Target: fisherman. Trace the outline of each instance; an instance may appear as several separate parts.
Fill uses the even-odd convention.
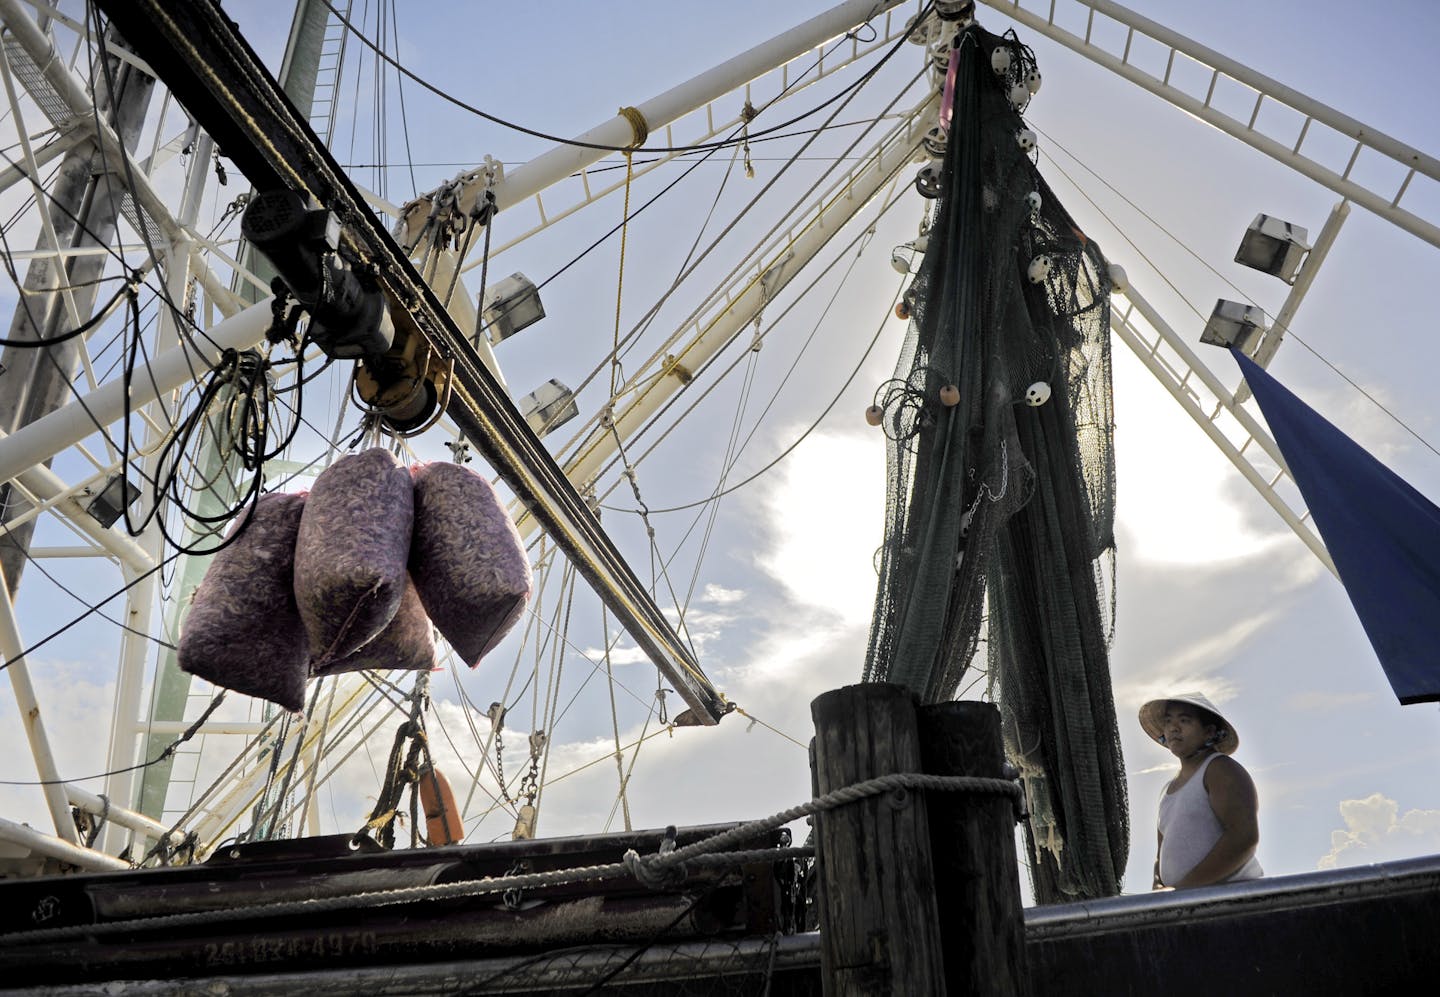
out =
[[[1180,771],[1166,786],[1158,804],[1158,842],[1153,888],[1186,888],[1257,878],[1264,874],[1254,854],[1259,840],[1257,792],[1246,769],[1231,757],[1240,742],[1234,728],[1202,693],[1182,693],[1169,698],[1150,701],[1140,708],[1139,720],[1146,733],[1180,760]]]

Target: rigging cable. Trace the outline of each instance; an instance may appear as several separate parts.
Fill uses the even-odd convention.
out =
[[[680,511],[704,505],[739,489],[752,482],[775,466],[797,447],[819,424],[838,402],[843,393],[858,375],[870,353],[878,342],[889,316],[887,311],[860,360],[830,403],[817,419],[807,428],[803,434],[774,459],[758,471],[732,487],[720,491],[706,498],[676,506],[650,510],[656,514]],[[641,462],[659,446],[680,422],[696,408],[721,381],[733,371],[744,355],[736,358],[716,380],[707,386],[706,390],[693,400],[681,414],[637,460],[637,464]],[[768,326],[767,333],[780,323],[837,263],[869,232],[868,228],[855,237],[847,247],[823,270],[815,278],[787,307],[783,313]],[[877,216],[876,222],[898,202],[898,196],[885,205]],[[634,509],[603,505],[602,508],[620,512],[633,513]],[[891,303],[892,308],[903,288],[899,286]],[[668,405],[655,415],[656,419],[664,415]],[[753,427],[751,433],[747,438],[746,444],[752,436],[754,431]],[[745,445],[743,442],[739,450],[743,451]],[[710,363],[718,361],[718,355]],[[678,394],[671,401],[678,400]],[[619,486],[617,481],[612,489]],[[815,335],[812,330],[811,339]],[[852,260],[851,267],[855,266]],[[768,403],[766,411],[770,408]]]
[[[532,599],[526,614],[526,622],[518,643],[515,657],[500,700],[502,704],[508,702],[522,660],[524,648],[529,645],[539,615],[534,607],[543,597],[553,553],[553,548],[542,553],[534,572],[537,579],[532,588]],[[469,696],[460,679],[459,669],[451,667],[452,673],[462,713],[474,741],[480,748],[481,767],[487,769],[500,784],[504,781],[490,755],[492,742],[497,733],[497,726],[492,722],[490,735],[482,737],[476,727],[472,713],[485,715]],[[471,777],[471,784],[464,803],[460,808],[462,816],[468,810],[481,775],[481,769],[472,770],[465,764],[466,774]],[[494,795],[485,790],[494,802],[499,802]],[[457,751],[457,757],[464,766],[463,756]]]
[[[537,606],[543,599],[556,549],[544,544],[536,560],[532,599],[526,611],[526,625],[517,646],[516,655],[499,702],[502,711],[515,707],[532,681],[528,678],[515,698],[511,701],[511,691],[523,660],[525,648],[530,645],[536,623],[544,623]],[[454,670],[454,677],[465,717],[476,743],[481,745],[481,760],[495,777],[504,796],[503,776],[490,757],[490,749],[498,734],[498,723],[493,715],[490,734],[483,739],[476,730],[471,712],[482,715],[488,715],[471,700],[459,679],[458,670]],[[470,772],[467,766],[466,772],[473,778],[465,800],[460,808],[462,816],[468,811],[480,778],[480,771]],[[501,803],[492,795],[492,799],[497,807]]]
[[[613,739],[615,748],[614,755],[618,784],[617,797],[622,808],[623,824],[625,832],[633,831],[627,789],[627,781],[624,770],[623,757],[618,726],[618,714],[615,696],[612,650],[619,639],[618,633],[613,643],[610,638],[608,614],[608,607],[601,603],[601,631],[605,647],[604,659],[608,689]]]
[[[630,461],[622,438],[612,420],[610,429],[615,441],[618,455],[624,466],[622,476],[629,482],[637,507],[636,511],[640,517],[646,532],[649,548],[651,575],[651,598],[657,598],[658,578],[664,578],[671,601],[679,613],[679,628],[692,655],[696,654],[693,642],[684,619],[684,611],[680,606],[673,582],[668,573],[666,561],[660,553],[654,526],[650,523],[648,508],[641,494],[635,467]],[[687,661],[680,663],[699,678],[704,679]]]
[[[401,120],[406,154],[406,159],[411,181],[412,197],[420,192],[414,170],[415,166],[408,124],[408,112],[406,108],[403,77],[397,70],[396,77],[396,88],[400,105]],[[400,50],[400,43],[398,35],[398,13],[394,0],[391,0],[391,41],[397,54]]]
[[[540,139],[562,145],[623,153],[626,147],[585,142],[546,133],[495,116],[463,101],[419,76],[379,49],[327,0],[321,1],[345,27],[375,52],[377,56],[393,66],[396,70],[452,105],[500,126]],[[808,111],[779,124],[750,133],[751,139],[789,127],[819,112],[852,90],[862,86],[897,53],[924,20],[934,3],[928,3],[877,62],[853,83]],[[732,138],[720,141],[683,146],[640,146],[644,152],[680,152],[722,148],[739,143]]]
[[[48,351],[43,354],[55,369],[55,373],[70,391],[87,417],[110,449],[117,452],[119,448],[111,436],[107,427],[96,418],[82,394],[77,390],[69,374]],[[78,229],[103,245],[83,221],[61,203],[42,190],[49,199],[51,208],[61,212],[74,222]],[[38,330],[42,327],[36,320],[27,295],[17,286],[20,291],[18,302],[25,309],[30,325]],[[4,241],[4,230],[0,228],[0,243],[4,249],[4,257],[8,260],[10,253],[8,241]],[[129,269],[127,261],[110,247],[106,246],[108,253]],[[23,167],[6,158],[12,167],[20,172],[36,186],[36,181],[24,172]],[[15,276],[13,269],[10,273]]]
[[[133,765],[91,775],[66,779],[38,780],[0,780],[0,785],[33,786],[60,785],[106,778],[110,776],[144,769],[170,758],[179,747],[193,737],[200,727],[222,703],[226,694],[223,689],[211,702],[204,712],[182,733],[153,759]],[[11,663],[19,657],[5,664]]]
[[[648,326],[660,309],[721,242],[779,181],[793,164],[793,160],[780,169],[710,243],[702,254],[689,268],[678,275],[667,290],[625,338],[628,347]],[[561,454],[580,444],[585,434],[594,428],[596,417],[590,417],[560,449]],[[769,230],[760,238],[760,244],[773,237],[784,225],[787,219],[799,209],[799,201],[772,224]],[[685,330],[720,292],[716,291],[704,300],[677,326],[677,330]],[[660,346],[642,368],[649,369],[673,344],[678,335],[677,331]],[[834,164],[824,172],[809,186],[802,199],[813,193],[839,165]],[[923,74],[923,69],[889,103],[882,114],[887,114]],[[592,382],[604,365],[603,361],[586,376],[575,390],[577,394]],[[732,267],[722,281],[731,279],[747,265],[749,257]],[[845,149],[848,154],[866,137],[864,132]],[[804,152],[814,140],[814,136],[797,150],[797,155]],[[845,105],[841,105],[831,117],[838,115]]]
[[[45,576],[52,584],[77,602],[88,607],[91,605],[89,601],[65,585],[40,562],[44,559],[34,556],[28,548],[21,552],[26,560]],[[122,630],[170,650],[177,650],[176,645],[160,637],[152,635],[124,623],[96,609],[95,614]],[[5,534],[1,531],[0,536]]]
[[[308,766],[306,789],[301,797],[303,804],[296,826],[304,829],[309,814],[310,804],[316,789],[316,781],[319,769],[319,760],[325,756],[326,742],[333,710],[335,694],[339,683],[337,678],[330,676],[320,676],[316,683],[316,694],[317,700],[321,688],[328,684],[325,713],[319,723],[319,738],[314,754],[314,762]],[[313,714],[316,702],[312,700],[311,713]],[[284,819],[288,820],[290,814],[286,814]]]
[[[1142,208],[1136,204],[1076,156],[1032,123],[1032,128],[1046,138],[1047,144],[1052,144],[1148,221],[1238,294],[1254,305],[1253,299],[1188,245],[1173,234]],[[1288,327],[1280,326],[1282,330],[1433,454],[1440,458],[1440,450],[1366,389]],[[1055,168],[1105,219],[1122,239],[1135,251],[1199,319],[1209,318],[1187,298],[1170,279],[1099,205],[1055,160],[1054,156],[1048,156]]]
[[[821,130],[833,131],[842,128],[854,127],[873,123],[875,119],[858,119],[853,121],[768,135],[751,141],[756,144],[813,134]],[[438,168],[474,167],[474,159],[467,160],[435,161],[412,164],[417,167]],[[603,159],[598,161],[601,165],[593,165],[582,171],[592,175],[625,168],[624,162]],[[398,165],[383,163],[351,163],[339,163],[342,169],[353,170],[382,168],[395,169]],[[693,153],[678,153],[671,157],[655,157],[635,160],[636,167],[665,162],[669,159],[684,159]],[[751,157],[756,162],[775,161],[786,161],[789,157]],[[524,165],[524,160],[502,160],[501,165],[505,167]],[[816,157],[806,157],[806,159],[829,161],[835,157]],[[577,179],[583,174],[578,171],[569,175],[571,179]],[[740,145],[732,143],[731,148],[738,151]],[[735,134],[739,134],[738,126]]]
[[[152,567],[139,574],[113,593],[90,606],[88,610],[70,621],[40,640],[30,645],[14,656],[0,663],[0,671],[25,658],[91,616],[98,612],[101,607],[123,594],[180,556],[178,551]]]
[[[686,268],[694,254],[695,249],[704,230],[704,225],[697,237],[680,270],[671,287],[637,324],[625,338],[627,342],[648,327],[648,323],[656,314],[673,292],[688,274]],[[709,160],[720,148],[719,147],[702,150],[703,154],[700,159],[693,163],[677,177],[646,201],[633,213],[626,210],[625,217],[622,221],[636,217],[687,178],[701,165]],[[563,266],[540,283],[537,287],[537,291],[541,290],[552,281],[568,270],[621,229],[621,225],[616,225],[602,235]],[[813,71],[819,66],[823,64],[824,55],[829,53],[822,53],[815,62],[794,80],[789,83],[761,107],[762,112],[782,100],[786,94],[796,87]],[[801,153],[810,146],[818,135],[832,127],[835,118],[844,107],[848,105],[851,98],[847,97],[845,101],[837,111],[831,114],[828,119],[817,128],[801,132],[790,133],[784,136],[778,135],[772,137],[776,138],[804,134],[808,135],[809,139],[801,146]],[[775,183],[778,179],[778,174],[757,194],[741,213],[712,244],[711,248],[742,218],[748,213],[750,209]],[[723,190],[739,146],[731,142],[732,153],[731,164],[727,169],[726,178],[722,182],[720,190]],[[729,138],[734,139],[744,133],[744,123],[732,130]],[[585,380],[577,391],[582,390],[598,372],[598,367],[595,372]],[[797,156],[792,156],[780,173],[786,172],[791,164],[797,160]],[[627,160],[627,173],[633,166],[633,149],[632,154]],[[833,52],[838,48],[840,43],[838,42],[828,51]],[[877,119],[872,119],[868,124],[871,128]],[[701,257],[702,261],[709,254],[708,248],[705,255]],[[851,96],[859,92],[858,86]],[[718,203],[719,192],[717,192],[716,203]],[[760,141],[769,139],[756,139]],[[706,224],[708,226],[708,215]]]

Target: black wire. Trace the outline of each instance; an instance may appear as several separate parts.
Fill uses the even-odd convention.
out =
[[[90,602],[64,584],[43,566],[40,559],[31,554],[29,550],[22,550],[24,557],[56,587],[72,598],[88,607]],[[159,637],[154,636],[97,611],[96,615],[118,627],[128,632],[151,641],[162,647],[176,651],[177,646]],[[0,536],[8,535],[8,531],[0,532]]]
[[[701,159],[695,162],[678,178],[628,215],[621,223],[617,224],[555,273],[537,286],[541,289],[575,264],[622,228],[629,219],[637,215],[705,162],[715,150],[711,150]],[[690,267],[690,261],[696,247],[692,246],[690,253],[669,289],[662,296],[632,328],[621,341],[623,345],[628,345],[634,338],[645,330],[671,295],[679,286],[699,265],[699,261]],[[749,212],[778,181],[794,162],[793,158],[750,201],[737,217],[730,222],[725,231],[715,238],[702,256],[702,260],[714,249],[740,218]],[[828,121],[819,128],[806,133],[812,136],[801,148],[801,152],[813,142],[816,134],[827,129],[831,125]],[[603,364],[591,371],[576,391],[583,390],[600,371]],[[799,77],[770,102],[780,100],[788,90],[800,82]],[[849,97],[831,116],[832,121],[849,102]],[[882,115],[862,123],[872,127],[884,116]],[[742,133],[745,129],[743,124],[732,131],[732,136]],[[898,95],[887,108],[885,114],[899,99]],[[857,89],[852,91],[851,96],[858,93]],[[849,148],[858,143],[858,138]],[[700,242],[697,235],[696,245]]]
[[[186,333],[192,331],[215,347],[219,347],[170,296],[165,280],[161,279],[155,293],[165,304],[177,322],[177,330],[187,339]],[[165,276],[161,271],[162,256],[151,242],[147,225],[141,224],[136,230],[145,246],[149,259],[153,261],[160,278]],[[138,188],[128,153],[122,146],[120,159],[126,187],[133,194]],[[100,69],[113,103],[117,89],[109,58],[101,58]],[[91,0],[87,0],[87,21],[93,20],[95,38],[104,39],[104,28],[99,11]],[[103,171],[116,172],[109,163],[103,143],[96,143]],[[92,89],[94,85],[95,71],[94,51],[87,49],[89,60]],[[92,114],[95,120],[97,135],[100,131],[99,108],[92,104]],[[143,209],[136,199],[135,210],[143,223],[144,218]],[[197,378],[199,373],[192,371]]]
[[[114,448],[115,442],[104,425],[99,421],[74,385],[69,372],[47,351],[44,355],[54,368],[59,377],[67,386],[84,412],[101,436]],[[8,240],[4,240],[4,231],[0,228],[0,246],[4,246],[6,266],[19,291],[18,304],[24,311],[31,327],[35,329],[38,335],[43,325],[37,321],[28,297],[9,261],[10,254]],[[77,228],[87,234],[99,244],[104,244],[82,220],[46,192],[52,207],[73,220]],[[126,264],[125,259],[107,246],[107,251],[121,263]]]
[[[26,172],[25,165],[12,159],[1,150],[0,157],[33,187],[44,193],[52,209],[58,211],[74,224],[80,233],[90,237],[96,247],[104,249],[110,256],[123,265],[129,266],[124,256],[117,251],[85,224],[84,220],[55,199],[50,191],[35,177]],[[8,247],[3,259],[5,268],[18,285],[18,276],[12,265]],[[0,229],[0,236],[18,220],[19,211],[9,224]],[[22,212],[32,200],[38,206],[38,200],[32,196],[26,205],[22,205]]]
[[[621,230],[629,221],[635,218],[685,179],[719,150],[718,148],[707,151],[705,156],[691,164],[687,169],[658,192],[632,211],[578,254],[541,282],[536,288],[537,292],[542,289],[575,265]]]
[[[699,265],[700,260],[698,260],[691,266],[689,271],[683,271],[676,279],[672,286],[651,309],[635,326],[622,342],[629,343],[633,337],[640,333],[647,323],[657,314],[659,309],[678,286],[680,282],[687,278]],[[702,260],[713,250],[730,230],[738,222],[740,217],[742,217],[752,209],[759,201],[779,180],[783,173],[792,165],[793,161],[785,165],[777,176],[773,178],[766,184],[765,188],[756,195],[751,200],[736,218],[732,219],[725,231],[715,238],[700,259]],[[673,404],[680,395],[675,395],[666,403],[665,407],[652,418],[647,426],[642,428],[639,433],[645,432],[649,425],[652,424],[669,409],[670,405]],[[581,384],[577,391],[582,390],[598,372],[599,368],[596,368]],[[603,475],[614,465],[616,458],[612,458],[611,460],[599,473]],[[902,94],[898,94],[887,107],[885,113],[888,113],[889,108],[894,106],[903,94],[902,90]],[[903,162],[892,171],[891,177],[900,170],[904,168]],[[862,139],[857,137],[851,144],[849,148],[853,149]],[[839,114],[845,105],[842,104],[840,108],[837,108],[832,117]],[[802,150],[810,144],[808,141],[805,146],[802,146]],[[890,206],[887,206],[886,210],[896,202],[892,201]],[[707,362],[706,369],[711,365]],[[778,222],[775,228],[778,229],[779,225]],[[873,119],[878,122],[880,118]],[[918,79],[920,74],[917,74],[916,79]],[[825,171],[827,175],[831,171]],[[857,241],[861,236],[857,236]],[[850,244],[854,246],[854,241]],[[838,258],[833,262],[838,262]],[[712,358],[712,364],[715,358]],[[835,264],[832,262],[831,267]],[[646,455],[642,455],[642,459]],[[635,438],[638,438],[638,433]],[[823,175],[821,179],[823,182]],[[732,370],[734,365],[732,364]]]
[[[133,296],[137,293],[135,285],[132,281],[118,291],[87,320],[74,328],[47,338],[30,340],[0,338],[0,346],[26,349],[47,348],[87,334],[108,317],[110,308],[127,295]],[[125,279],[122,274],[103,279],[108,280]]]
[[[278,456],[291,444],[302,422],[303,391],[295,391],[289,430],[279,444],[270,447],[270,430],[276,419],[270,408],[274,393],[266,380],[270,362],[256,353],[226,349],[201,390],[193,408],[170,435],[156,457],[150,509],[137,525],[125,507],[126,530],[134,537],[155,521],[166,542],[174,549],[190,554],[214,554],[236,539],[249,519],[215,546],[206,547],[206,538],[184,544],[171,535],[161,511],[169,504],[191,523],[212,527],[208,532],[213,537],[219,527],[253,508],[263,487],[265,462]],[[187,505],[181,468],[196,432],[216,421],[231,424],[230,434],[243,468],[251,473],[249,485],[232,505],[213,515]],[[307,383],[303,368],[304,340],[296,345],[294,388]],[[130,443],[129,416],[127,411],[122,465],[128,478]],[[212,411],[228,388],[230,396],[222,412]],[[133,370],[133,353],[124,373],[127,390]]]
[[[414,170],[415,165],[408,126],[408,113],[405,103],[403,80],[397,72],[397,93],[399,98],[402,128],[413,196],[419,193],[419,189]],[[395,8],[394,0],[391,0],[391,12],[390,17],[392,42],[395,46],[396,54],[401,50],[398,35],[398,13]]]
[[[815,134],[821,131],[831,131],[842,128],[874,125],[877,118],[870,118],[768,135],[751,139],[752,144],[756,144]],[[371,169],[401,169],[409,165],[402,163],[340,163],[341,167],[348,170]],[[430,167],[461,167],[473,165],[474,159],[443,162],[414,163],[413,166]],[[622,162],[609,165],[587,167],[585,172],[592,175],[626,168],[626,164]],[[635,159],[632,164],[637,167],[663,161],[661,156],[642,159]],[[518,161],[504,161],[503,166],[519,165]],[[681,159],[688,158],[689,153],[682,153],[672,158]],[[581,176],[579,172],[570,174],[571,179]]]
[[[129,271],[130,286],[118,293],[98,314],[103,315],[115,301],[128,292],[131,315],[138,327],[138,304],[133,285],[138,281],[141,271],[131,269],[125,258],[87,226],[84,221],[46,192],[52,208],[61,212],[73,221],[77,229],[89,237]],[[66,371],[46,352],[47,356],[81,408],[99,433],[113,446],[125,455],[128,473],[128,446],[118,446],[106,427],[94,414]],[[90,331],[99,321],[98,315],[85,323],[81,327],[44,340],[4,341],[4,345],[24,348],[38,346],[52,346]],[[183,311],[176,307],[163,285],[155,292],[157,297],[165,302],[177,320],[177,326],[183,333],[187,328],[199,332],[202,337],[209,338]],[[101,69],[113,102],[118,96],[118,90],[108,59],[101,58]],[[146,225],[139,226],[139,234],[146,244],[151,260],[158,262],[159,258],[150,242]],[[136,187],[128,156],[121,156],[128,188],[133,191]],[[19,302],[25,310],[32,326],[38,330],[40,326],[36,321],[22,287]],[[96,37],[103,37],[99,16],[92,5],[87,5],[94,20]],[[6,267],[19,288],[19,278],[9,263],[8,243],[4,243]],[[99,106],[91,106],[97,132],[102,127]],[[7,161],[35,184],[35,180],[25,173],[23,166],[4,156]],[[100,145],[99,151],[103,167],[108,170],[104,148]],[[92,82],[95,76],[94,55],[90,52]],[[128,444],[128,425],[130,412],[126,411],[126,443]],[[126,369],[126,389],[128,395],[130,370]],[[5,233],[0,228],[0,241]]]
[[[0,664],[0,672],[18,662],[60,636],[90,616],[98,613],[100,608],[164,567],[180,556],[180,552],[176,552],[139,575],[107,597],[94,604],[84,613],[59,628],[46,637],[24,649],[18,654]]]
[[[568,139],[529,128],[488,113],[453,96],[408,69],[376,46],[327,0],[321,1],[348,30],[379,57],[405,76],[454,106],[500,126],[537,138],[563,145],[614,152],[638,151],[657,152],[681,152],[723,148],[742,143],[744,138],[729,138],[720,141],[681,146],[615,146]],[[791,126],[817,113],[869,80],[909,39],[933,6],[933,2],[926,6],[879,61],[853,83],[815,107],[781,123],[749,133],[751,140]]]

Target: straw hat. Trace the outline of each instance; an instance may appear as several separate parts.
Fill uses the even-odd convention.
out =
[[[1223,733],[1214,746],[1222,754],[1233,754],[1239,743],[1238,735],[1233,726],[1205,695],[1196,691],[1171,695],[1145,703],[1139,710],[1139,720],[1144,730],[1153,740],[1162,743],[1164,714],[1167,703],[1174,702],[1184,703],[1204,709],[1219,718]]]

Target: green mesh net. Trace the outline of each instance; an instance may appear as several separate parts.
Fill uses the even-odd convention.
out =
[[[921,174],[916,186],[934,198],[923,259],[904,299],[912,314],[893,380],[880,387],[875,399],[889,443],[886,543],[878,558],[880,578],[864,678],[905,684],[930,702],[952,699],[983,647],[991,691],[1002,712],[1008,753],[1023,775],[1032,812],[1028,832],[1036,897],[1044,902],[1117,894],[1128,849],[1128,805],[1106,653],[1113,623],[1114,478],[1107,265],[1098,247],[1081,233],[1039,174],[1032,159],[1035,142],[1021,118],[1034,56],[1011,35],[1000,37],[971,24],[955,37],[952,118],[944,143],[943,166]]]

